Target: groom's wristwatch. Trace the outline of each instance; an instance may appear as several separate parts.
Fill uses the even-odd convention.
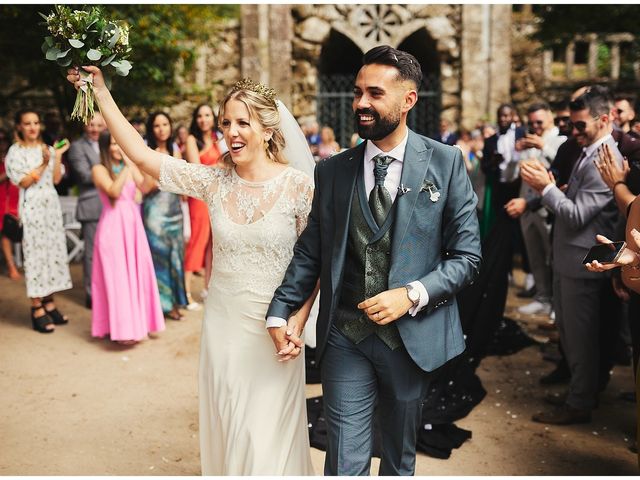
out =
[[[415,307],[419,304],[420,298],[420,292],[411,285],[407,284],[405,287],[407,291],[407,295],[409,299],[412,303],[414,308]]]

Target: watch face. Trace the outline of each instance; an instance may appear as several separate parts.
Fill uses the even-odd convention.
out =
[[[411,287],[412,288],[408,288],[408,296],[411,301],[415,303],[416,302],[419,300],[419,292],[413,288]]]

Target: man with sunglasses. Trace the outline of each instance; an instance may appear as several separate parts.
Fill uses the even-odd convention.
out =
[[[526,315],[543,314],[548,315],[552,312],[551,297],[551,271],[549,262],[551,253],[550,230],[547,220],[547,211],[540,202],[540,196],[537,191],[523,181],[519,197],[511,200],[505,206],[508,215],[514,218],[519,218],[530,267],[535,281],[536,293],[532,302],[519,308],[519,312]],[[555,157],[560,145],[566,141],[567,137],[560,135],[558,128],[553,125],[553,118],[550,106],[545,102],[539,102],[531,105],[527,111],[529,131],[524,137],[516,142],[516,148],[520,153],[520,157],[524,162],[536,161],[549,168]]]
[[[612,136],[611,98],[606,87],[592,86],[570,103],[574,139],[583,150],[573,166],[565,192],[556,186],[553,178],[541,164],[522,164],[521,169],[522,179],[542,195],[542,204],[555,215],[553,243],[553,302],[561,341],[568,363],[571,376],[567,396],[561,398],[561,404],[554,410],[539,413],[533,416],[535,422],[561,425],[591,422],[591,409],[596,407],[599,387],[600,339],[601,331],[600,312],[602,293],[610,284],[607,277],[586,271],[581,261],[595,241],[596,234],[605,231],[613,236],[618,213],[611,191],[601,177],[594,162],[598,160],[598,151],[608,144],[617,165],[622,165],[622,157]]]
[[[569,102],[565,100],[561,102],[556,106],[555,113],[554,123],[557,128],[558,126],[559,134],[564,136],[568,138],[571,137],[570,113],[569,106]]]
[[[631,132],[631,124],[635,117],[635,111],[633,105],[633,100],[629,97],[620,95],[622,96],[616,96],[614,100],[614,107],[613,111],[614,119],[614,128],[622,131],[628,134]]]

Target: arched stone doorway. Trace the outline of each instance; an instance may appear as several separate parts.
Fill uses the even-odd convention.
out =
[[[338,143],[343,147],[348,147],[351,137],[355,130],[352,111],[353,87],[355,77],[361,65],[363,52],[349,37],[332,28],[322,47],[318,64],[317,118],[321,124],[330,126],[334,129]],[[398,48],[414,55],[420,63],[423,71],[423,82],[419,91],[419,102],[408,115],[408,124],[411,129],[423,135],[432,136],[437,133],[441,108],[440,65],[435,42],[424,28],[420,28],[402,41]],[[371,35],[379,35],[374,30]]]

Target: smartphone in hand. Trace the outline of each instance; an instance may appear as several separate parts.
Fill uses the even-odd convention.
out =
[[[62,139],[54,144],[54,148],[56,149],[60,149],[61,148],[67,144],[67,140],[66,139]]]
[[[626,246],[626,242],[622,241],[614,242],[607,244],[599,244],[592,246],[587,254],[583,259],[582,264],[590,263],[595,260],[603,264],[614,263],[618,260],[623,251]]]

